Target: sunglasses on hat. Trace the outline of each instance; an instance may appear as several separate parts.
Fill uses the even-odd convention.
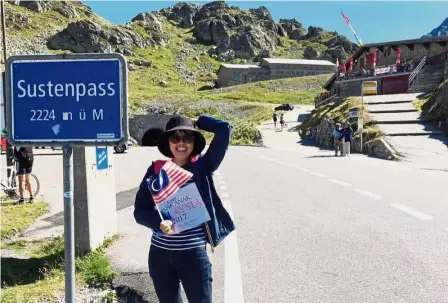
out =
[[[193,142],[194,140],[194,135],[192,134],[182,135],[174,134],[169,137],[169,141],[174,144],[176,144],[182,141],[187,144],[189,144]]]

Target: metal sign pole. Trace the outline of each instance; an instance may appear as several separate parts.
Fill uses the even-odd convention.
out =
[[[73,190],[74,186],[73,173],[73,147],[64,147],[63,152],[63,180],[64,202],[64,233],[65,263],[65,302],[70,303],[75,303],[75,248],[74,237],[75,239],[74,230],[74,205]]]

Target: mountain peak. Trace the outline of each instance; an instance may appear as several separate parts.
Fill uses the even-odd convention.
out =
[[[427,34],[422,36],[421,38],[426,38],[444,36],[448,36],[448,16],[441,24],[441,25],[436,28],[434,28],[431,32]]]

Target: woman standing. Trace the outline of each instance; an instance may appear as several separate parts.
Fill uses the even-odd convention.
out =
[[[173,222],[167,218],[161,219],[148,186],[147,179],[156,177],[159,172],[160,163],[154,161],[148,169],[141,183],[136,196],[134,214],[136,222],[153,230],[149,255],[149,271],[160,303],[174,303],[181,302],[180,287],[181,282],[190,303],[207,303],[212,302],[212,279],[211,266],[206,249],[206,243],[210,245],[212,250],[221,243],[226,236],[235,229],[233,222],[218,196],[213,183],[213,172],[218,168],[226,153],[230,140],[232,127],[230,123],[203,115],[195,122],[185,117],[176,116],[170,119],[166,126],[166,131],[159,137],[158,148],[160,152],[176,165],[192,174],[191,178],[183,186],[195,184],[206,207],[210,220],[200,225],[173,235]],[[200,156],[206,144],[205,139],[198,129],[214,133],[214,138],[205,154]]]

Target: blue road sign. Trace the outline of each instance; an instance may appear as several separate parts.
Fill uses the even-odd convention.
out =
[[[31,143],[48,143],[52,145],[113,145],[127,140],[127,71],[125,59],[120,54],[73,54],[71,55],[51,55],[17,56],[8,59],[7,66],[7,88],[9,116],[8,126],[11,141],[17,145]]]
[[[96,166],[98,170],[107,169],[108,167],[108,154],[107,147],[96,147]]]

